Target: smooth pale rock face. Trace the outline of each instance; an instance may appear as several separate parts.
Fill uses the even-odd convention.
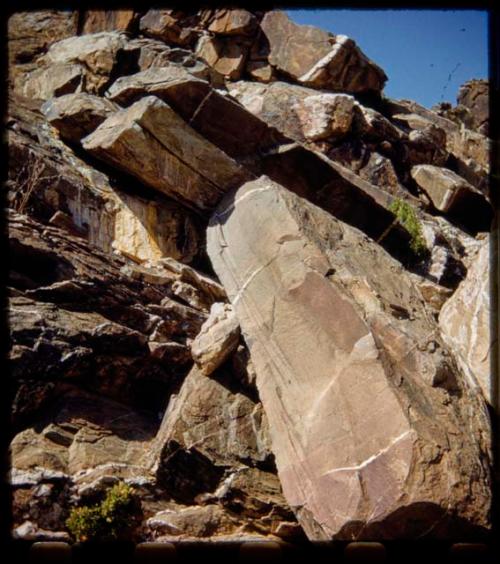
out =
[[[316,27],[294,24],[283,11],[269,11],[262,20],[261,28],[269,43],[269,62],[279,70],[286,73],[299,82],[317,88],[340,90],[347,92],[380,91],[383,87],[386,77],[383,71],[363,54],[352,40],[344,36],[335,36]]]
[[[304,135],[308,140],[315,141],[328,138],[340,138],[348,133],[352,123],[353,115],[354,97],[340,94],[319,94],[321,95],[309,96],[295,108],[301,122]]]
[[[240,334],[239,324],[230,304],[226,304],[218,302],[212,305],[208,319],[203,325],[199,333],[191,345],[191,351],[193,358],[201,373],[208,376],[225,361],[238,345]]]
[[[450,299],[443,306],[440,313],[439,322],[444,339],[455,353],[461,364],[463,370],[468,373],[481,389],[484,396],[489,403],[493,403],[492,393],[493,385],[493,377],[491,357],[491,351],[494,346],[494,338],[490,331],[491,318],[490,299],[490,243],[486,239],[482,244],[464,279]]]
[[[468,383],[440,339],[438,327],[408,275],[401,266],[363,234],[294,195],[263,176],[226,197],[212,218],[207,235],[208,254],[235,310],[256,371],[259,394],[268,417],[273,449],[284,494],[310,540],[339,539],[446,537],[480,532],[489,527],[490,487],[489,463],[490,457],[489,421],[482,397]]]
[[[42,107],[42,112],[50,123],[57,129],[64,140],[79,143],[80,139],[92,132],[110,115],[120,109],[117,105],[106,99],[81,92],[83,93],[79,93],[69,94],[48,100]]]
[[[248,173],[227,155],[196,132],[166,104],[154,96],[148,96],[126,109],[111,116],[97,129],[82,141],[83,147],[92,154],[131,174],[144,183],[174,198],[191,207],[203,210],[214,208],[226,190],[239,185],[249,177]]]

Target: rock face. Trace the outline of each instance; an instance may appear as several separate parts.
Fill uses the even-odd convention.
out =
[[[439,317],[439,322],[444,338],[457,353],[457,357],[462,367],[481,389],[487,401],[493,404],[493,373],[491,351],[494,345],[494,338],[490,331],[491,321],[490,296],[491,289],[490,266],[490,255],[491,251],[489,241],[485,240],[482,244],[466,276],[450,299],[444,304]]]
[[[446,103],[429,110],[412,101],[388,99],[382,92],[387,77],[349,38],[292,22],[284,12],[234,8],[145,9],[111,10],[70,9],[12,13],[8,23],[8,177],[6,189],[10,269],[8,281],[9,389],[12,393],[11,473],[13,536],[27,540],[73,540],[65,524],[72,507],[99,502],[115,482],[130,483],[139,495],[142,513],[130,519],[132,541],[298,539],[478,538],[490,528],[490,412],[496,409],[493,393],[487,239],[493,216],[489,186],[489,151],[486,82],[473,80],[462,87],[456,108]]]
[[[380,91],[386,79],[384,72],[367,58],[359,49],[352,40],[344,36],[335,36],[312,26],[302,26],[293,23],[283,11],[272,11],[265,14],[261,24],[263,34],[269,45],[269,63],[301,83],[319,88],[326,88],[348,92]]]
[[[433,526],[433,536],[447,536],[462,520],[464,533],[487,526],[490,503],[488,420],[481,398],[468,389],[466,379],[440,340],[438,329],[409,278],[391,258],[360,233],[287,192],[264,176],[228,196],[214,214],[208,232],[208,251],[213,264],[228,293],[239,320],[257,372],[257,384],[269,421],[272,445],[285,495],[310,540],[330,539],[417,537]],[[470,401],[475,405],[475,418],[470,421]],[[476,502],[471,503],[468,491],[472,484]],[[265,224],[267,236],[264,240],[258,235]]]
[[[186,123],[166,104],[156,97],[150,96],[111,116],[96,130],[82,141],[83,147],[96,156],[115,165],[136,177],[150,186],[177,199],[191,207],[203,210],[213,208],[227,190],[236,186],[249,177],[248,173],[227,155],[198,134]]]

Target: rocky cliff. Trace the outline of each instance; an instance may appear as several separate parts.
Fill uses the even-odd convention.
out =
[[[490,363],[489,232],[494,213],[490,200],[487,84],[478,80],[463,86],[456,105],[427,109],[409,100],[391,100],[382,93],[388,76],[349,38],[293,23],[282,11],[192,10],[43,11],[13,14],[9,20],[8,183],[10,386],[12,393],[11,473],[14,535],[23,538],[69,538],[64,524],[72,508],[101,498],[110,485],[122,480],[136,488],[143,510],[133,537],[138,540],[281,538],[291,540],[430,538],[477,538],[490,530],[492,369]]]

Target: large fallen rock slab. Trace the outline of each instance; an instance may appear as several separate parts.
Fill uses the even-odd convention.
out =
[[[439,336],[439,329],[411,280],[400,265],[364,235],[279,186],[264,176],[227,196],[212,217],[207,236],[208,254],[237,314],[257,375],[257,388],[269,421],[273,451],[285,496],[310,540],[473,536],[488,530],[490,501],[490,436],[488,415],[482,397],[470,384]]]
[[[298,25],[292,22],[284,12],[275,10],[266,13],[261,22],[261,28],[269,46],[269,62],[280,71],[303,84],[318,88],[335,90],[352,93],[371,91],[380,93],[387,78],[384,72],[364,55],[352,39],[341,35],[335,36],[316,27],[305,25]]]
[[[201,210],[208,210],[214,207],[226,191],[239,185],[250,177],[248,172],[221,150],[192,129],[170,106],[153,96],[148,96],[129,107],[111,116],[91,134],[82,140],[82,146],[93,155],[129,173],[145,184],[178,200],[189,207]]]
[[[493,374],[491,352],[496,343],[491,331],[491,308],[490,304],[491,282],[490,244],[487,238],[482,244],[464,279],[451,297],[444,305],[440,313],[439,322],[444,339],[455,353],[464,371],[468,373],[481,389],[487,401],[493,405]]]
[[[152,69],[120,78],[108,89],[106,96],[121,105],[128,105],[143,98],[147,93],[156,96],[170,105],[192,127],[212,143],[235,159],[251,159],[285,141],[284,136],[247,110],[228,95],[212,87],[206,80],[193,76],[183,68],[170,66],[165,69]]]

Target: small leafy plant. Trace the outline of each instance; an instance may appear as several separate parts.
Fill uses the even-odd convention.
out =
[[[389,209],[396,217],[396,218],[408,232],[411,237],[410,247],[417,255],[421,255],[425,253],[426,247],[423,236],[420,222],[413,208],[408,203],[396,198],[390,205]]]
[[[135,523],[135,517],[140,509],[140,504],[132,487],[123,482],[119,482],[110,489],[101,503],[93,506],[85,506],[74,508],[66,521],[66,525],[70,533],[77,541],[100,540],[123,538],[129,534]]]

